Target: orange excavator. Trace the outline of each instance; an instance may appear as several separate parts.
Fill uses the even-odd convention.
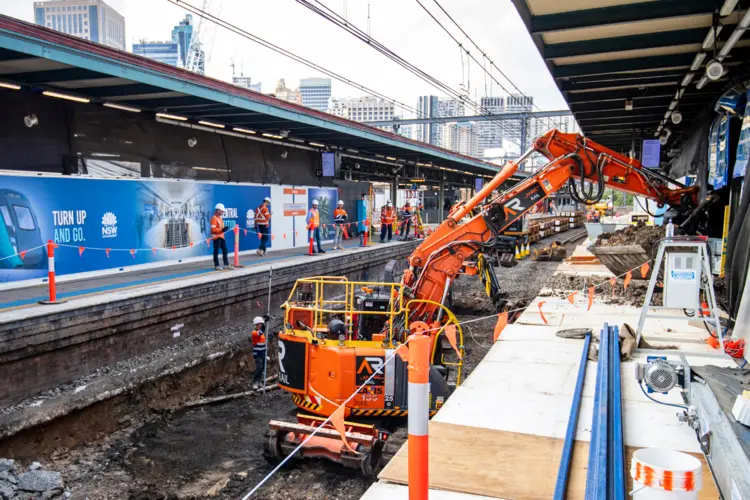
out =
[[[285,305],[284,329],[279,335],[279,385],[291,394],[293,403],[302,411],[295,422],[271,421],[263,450],[267,460],[277,463],[293,452],[296,459],[311,457],[324,458],[361,470],[368,475],[375,474],[396,444],[390,430],[408,413],[407,388],[407,365],[395,351],[413,333],[429,335],[431,343],[430,412],[435,414],[462,380],[463,336],[460,323],[448,307],[450,286],[460,274],[477,274],[493,283],[486,290],[502,297],[486,256],[494,257],[501,265],[513,265],[515,239],[502,236],[502,231],[540,201],[569,183],[572,196],[581,203],[597,203],[607,187],[652,199],[672,209],[671,219],[684,227],[704,224],[703,213],[706,204],[698,205],[698,188],[685,186],[643,166],[638,161],[612,151],[580,135],[563,133],[553,129],[534,141],[532,148],[516,162],[509,162],[469,201],[454,208],[448,218],[413,251],[399,281],[395,263],[388,264],[385,283],[354,282],[342,277],[315,277],[298,280]],[[495,191],[518,170],[518,166],[536,151],[549,159],[545,167],[499,195]],[[343,406],[346,441],[327,419]],[[503,298],[495,301],[496,308],[504,308]]]

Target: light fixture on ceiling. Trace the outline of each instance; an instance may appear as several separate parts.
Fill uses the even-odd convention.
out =
[[[662,146],[666,145],[668,141],[668,137],[666,134],[662,133],[659,137],[659,141]]]
[[[708,81],[708,77],[705,75],[703,75],[701,79],[698,81],[696,85],[696,89],[701,90],[706,85]]]
[[[286,159],[288,156],[288,152],[287,150],[283,150],[280,155],[282,159]]]
[[[236,127],[233,128],[234,131],[249,134],[256,134],[256,131],[253,130]]]
[[[627,99],[625,102],[625,110],[628,111],[632,111],[633,109],[633,100],[631,99]]]
[[[671,116],[671,120],[673,124],[677,125],[681,123],[683,119],[682,113],[677,109],[676,109],[672,112]]]
[[[706,56],[706,52],[700,52],[698,53],[697,53],[690,67],[690,71],[697,71],[700,67],[704,60]]]
[[[160,118],[173,120],[180,121],[187,121],[188,119],[187,117],[165,113],[156,113],[156,117]]]
[[[190,137],[187,142],[189,147],[192,148],[194,148],[197,144],[198,142],[196,138],[194,137]]]
[[[26,127],[31,128],[37,125],[38,125],[39,121],[36,115],[30,113],[24,117],[24,123]]]
[[[103,105],[105,107],[116,109],[124,111],[139,113],[141,112],[141,110],[137,108],[109,102],[104,102]]]
[[[713,59],[707,63],[706,68],[706,75],[710,80],[715,81],[719,80],[723,74],[724,70],[722,63],[715,59]]]
[[[287,138],[289,136],[290,132],[289,130],[280,130],[280,131],[279,135],[283,138]]]
[[[309,145],[313,147],[317,147],[322,148],[326,147],[325,144],[318,143],[314,142],[309,142]]]
[[[71,95],[52,91],[43,91],[42,94],[49,97],[58,98],[77,102],[84,103],[89,103],[90,99],[85,98]]]
[[[739,0],[725,0],[721,8],[720,7],[719,16],[723,17],[727,16],[733,12]]]
[[[221,129],[225,128],[225,125],[213,122],[201,120],[201,121],[197,122],[202,125],[217,128],[221,128]]]
[[[669,105],[668,108],[671,112],[673,110],[677,107],[677,103],[678,104],[676,100],[672,100]]]
[[[13,90],[20,90],[22,86],[13,83],[5,82],[0,81],[0,88],[3,88]]]
[[[696,74],[691,72],[686,74],[681,83],[682,88],[683,87],[687,87],[695,76],[695,75]]]

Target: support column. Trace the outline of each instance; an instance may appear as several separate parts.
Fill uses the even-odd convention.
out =
[[[444,212],[445,194],[445,180],[441,179],[439,186],[438,207],[438,223],[442,223],[446,216]]]
[[[524,154],[527,148],[527,135],[528,129],[527,124],[527,120],[525,117],[521,119],[521,134],[520,155]]]
[[[391,200],[395,208],[397,205],[397,199],[398,189],[399,177],[395,176],[393,182],[391,186]]]

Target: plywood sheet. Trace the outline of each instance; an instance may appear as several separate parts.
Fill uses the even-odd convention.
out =
[[[443,423],[432,421],[430,425],[430,488],[514,500],[547,500],[553,496],[557,472],[564,442],[560,439]],[[588,452],[588,442],[575,441],[567,499],[584,499]],[[404,445],[381,473],[380,479],[399,484],[408,484],[408,447]],[[704,464],[702,489],[699,496],[700,500],[715,500],[719,496],[705,462],[701,456],[697,456]],[[626,448],[626,464],[636,448]],[[633,489],[629,481],[628,489]]]

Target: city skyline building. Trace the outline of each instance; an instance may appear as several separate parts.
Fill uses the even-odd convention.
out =
[[[365,122],[387,120],[393,120],[394,116],[395,106],[392,102],[369,96],[355,98],[340,98],[330,97],[327,113],[359,122]],[[392,131],[392,126],[386,126],[384,127],[377,127],[383,130]]]
[[[475,132],[476,122],[450,122],[445,124],[444,133],[444,143],[443,147],[460,154],[473,157],[477,156],[478,144],[478,136]]]
[[[171,34],[172,42],[177,43],[179,57],[181,62],[180,66],[185,68],[190,58],[190,51],[194,33],[194,28],[192,14],[186,14],[184,18],[179,21],[178,25],[174,26]],[[196,64],[198,74],[205,75],[205,53],[199,43],[192,47],[195,52],[194,57]]]
[[[465,116],[465,107],[463,102],[455,99],[438,99],[438,117],[446,117]],[[450,141],[446,140],[446,136],[448,126],[445,122],[438,125],[438,144],[442,147],[448,149],[452,149],[452,137]]]
[[[417,110],[418,112],[417,118],[434,118],[439,117],[439,100],[438,96],[427,95],[429,96],[418,96]],[[417,125],[417,140],[438,146],[440,145],[439,137],[440,125],[433,123]]]
[[[172,42],[162,42],[164,41],[153,42],[141,41],[141,43],[134,43],[132,53],[136,55],[147,57],[154,60],[174,66],[181,67],[182,63],[179,54],[179,49],[177,44]]]
[[[125,38],[125,18],[101,0],[49,0],[34,3],[34,19],[36,24],[87,40],[98,43],[121,50],[126,50]]]
[[[274,92],[274,96],[279,99],[289,102],[302,105],[302,98],[301,94],[298,90],[294,90],[286,87],[285,80],[283,78],[278,81]]]
[[[232,83],[241,87],[249,89],[261,93],[261,82],[253,83],[250,76],[236,75],[232,75]]]
[[[323,112],[327,111],[331,94],[331,78],[306,78],[300,80],[299,91],[302,97],[302,104],[307,107],[313,109]]]
[[[484,156],[486,151],[492,149],[502,147],[503,127],[502,122],[496,122],[485,120],[477,123],[476,132],[478,133],[477,156]],[[503,97],[482,97],[480,100],[480,107],[482,114],[500,114],[504,112],[505,100]]]

